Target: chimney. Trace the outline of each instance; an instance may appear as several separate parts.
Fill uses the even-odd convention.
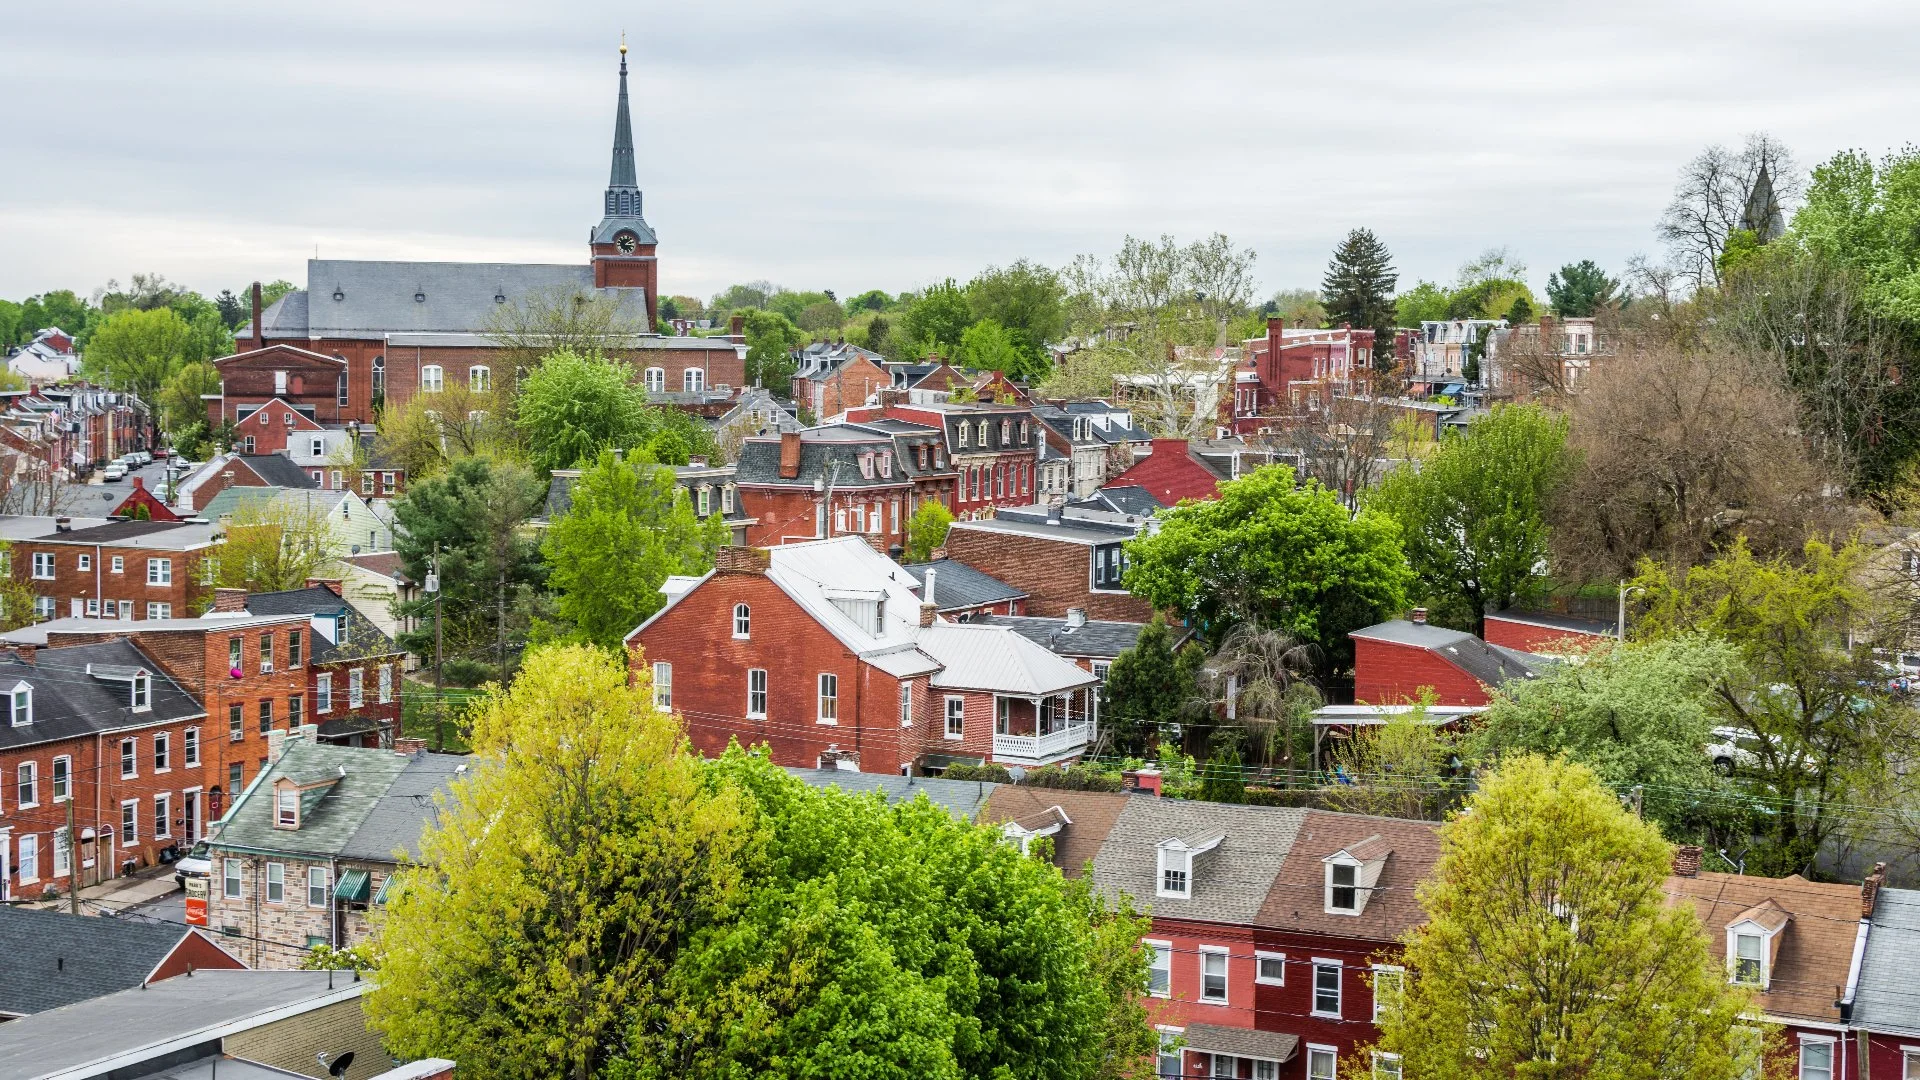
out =
[[[396,753],[402,756],[412,756],[418,753],[425,753],[428,747],[426,739],[413,737],[396,737],[393,741],[393,748]]]
[[[1426,608],[1422,607],[1417,607],[1412,609],[1409,615],[1410,621],[1417,624],[1424,624],[1427,622],[1428,612]]]
[[[1129,792],[1155,795],[1161,795],[1161,773],[1156,766],[1147,766],[1140,769],[1123,771],[1122,776],[1124,786]]]
[[[252,328],[256,348],[264,347],[263,331],[262,286],[257,280],[252,286],[251,292],[252,310]]]
[[[799,432],[782,432],[780,438],[780,458],[778,475],[779,479],[796,479],[799,474],[802,438]]]
[[[66,516],[57,516],[54,520],[56,532],[63,533],[72,531],[71,517]]]
[[[1066,612],[1065,625],[1070,630],[1078,629],[1085,626],[1087,621],[1086,609],[1079,607],[1069,607]]]
[[[736,314],[730,318],[729,338],[732,344],[744,344],[744,316]]]
[[[30,664],[34,662],[38,646],[31,644],[21,644],[14,646],[13,651],[21,662]]]
[[[932,603],[923,601],[919,607],[919,626],[923,628],[930,627],[935,623],[937,615],[937,607]]]
[[[944,545],[939,545],[930,550],[929,556],[929,561],[934,562],[943,561],[949,558],[948,551]]]
[[[212,610],[216,612],[243,612],[247,610],[248,590],[244,588],[220,587],[214,590],[214,602]]]
[[[1861,919],[1871,919],[1878,891],[1884,883],[1887,863],[1879,862],[1874,865],[1872,872],[1863,881],[1861,891]]]
[[[144,478],[136,475],[130,478],[133,489],[144,490]]]
[[[1676,876],[1692,878],[1697,876],[1701,867],[1703,848],[1697,845],[1679,845],[1674,850],[1672,864],[1672,873]]]
[[[285,743],[289,733],[281,728],[273,728],[268,733],[268,758],[270,762],[278,761],[284,749]]]
[[[317,587],[324,588],[331,592],[336,596],[343,596],[343,579],[329,579],[308,577],[305,583],[306,587],[311,588]]]
[[[714,569],[719,572],[764,574],[770,564],[770,553],[762,549],[750,547],[727,546],[719,549],[715,554]]]
[[[926,606],[936,605],[936,587],[937,573],[935,569],[930,568],[926,571],[922,595],[922,604]]]

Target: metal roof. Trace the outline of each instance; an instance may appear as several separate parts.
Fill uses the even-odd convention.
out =
[[[1038,645],[1008,627],[969,623],[938,623],[920,630],[918,646],[943,666],[929,681],[931,687],[980,690],[1030,697],[1042,697],[1065,693],[1098,683],[1095,676]]]
[[[896,774],[795,768],[786,768],[789,774],[814,787],[835,788],[850,794],[882,793],[890,805],[923,796],[945,808],[956,817],[969,821],[977,820],[989,797],[998,785],[988,782],[949,780],[938,778],[902,776]]]
[[[1551,658],[1490,644],[1470,633],[1407,620],[1391,620],[1350,632],[1348,637],[1411,646],[1432,652],[1489,687],[1498,687],[1509,679],[1531,679],[1556,662]]]
[[[1110,659],[1135,646],[1145,623],[1088,620],[1075,627],[1065,618],[1024,616],[982,615],[971,619],[972,625],[1005,626],[1058,655]],[[1176,635],[1174,643],[1176,648],[1192,633],[1182,627],[1175,626],[1168,628]]]

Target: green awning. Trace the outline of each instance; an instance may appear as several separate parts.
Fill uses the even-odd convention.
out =
[[[364,870],[349,870],[342,874],[334,891],[335,900],[349,902],[364,902],[368,899],[370,888],[370,874]]]
[[[374,895],[373,902],[376,906],[383,906],[388,902],[390,889],[394,886],[396,875],[391,873],[384,880]]]

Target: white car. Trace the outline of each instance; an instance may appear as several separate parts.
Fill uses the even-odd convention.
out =
[[[130,457],[134,458],[137,465],[145,465],[151,463],[153,459],[153,455],[149,452],[145,451],[137,451]]]
[[[174,863],[176,882],[184,887],[186,878],[191,877],[199,877],[204,878],[210,875],[212,866],[207,842],[203,840],[194,844],[191,849]]]
[[[104,466],[102,470],[102,479],[109,482],[123,480],[128,474],[127,466],[119,460],[115,460]]]

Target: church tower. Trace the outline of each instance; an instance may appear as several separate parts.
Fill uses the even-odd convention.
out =
[[[590,243],[595,286],[599,288],[635,288],[644,290],[649,331],[657,327],[657,288],[656,235],[641,215],[642,192],[638,189],[627,81],[626,45],[623,38],[620,48],[619,88],[610,179],[605,195],[603,218],[591,234]]]

